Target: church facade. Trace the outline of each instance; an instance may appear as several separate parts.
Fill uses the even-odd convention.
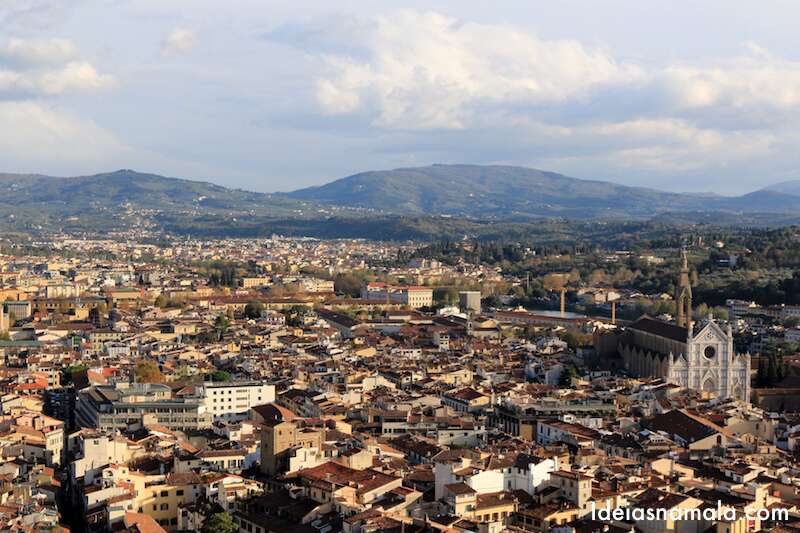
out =
[[[723,398],[733,398],[746,402],[750,402],[750,354],[738,354],[734,352],[733,334],[729,324],[723,326],[715,321],[711,315],[701,326],[692,321],[691,292],[685,250],[682,255],[682,266],[676,293],[677,319],[675,324],[651,318],[646,316],[631,324],[618,336],[617,349],[626,369],[633,375],[640,377],[660,377],[673,384],[713,394]]]

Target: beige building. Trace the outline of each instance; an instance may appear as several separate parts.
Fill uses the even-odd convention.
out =
[[[272,279],[268,277],[243,277],[240,282],[242,287],[247,289],[251,288],[255,288],[270,285]]]
[[[274,414],[265,416],[262,424],[261,441],[261,469],[264,474],[274,475],[288,470],[290,459],[297,448],[314,448],[321,451],[324,438],[324,430],[301,427],[292,420],[284,420],[283,411],[274,406],[262,406],[266,407],[273,407]],[[261,411],[270,411],[262,409]]]
[[[429,307],[433,305],[433,291],[431,288],[418,286],[393,286],[380,282],[371,282],[362,288],[361,295],[362,299],[372,301],[398,303],[412,308]]]

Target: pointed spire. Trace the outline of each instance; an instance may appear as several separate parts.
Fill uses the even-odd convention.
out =
[[[676,312],[676,324],[679,326],[689,328],[692,321],[692,301],[691,284],[689,272],[687,251],[685,247],[681,247],[681,268],[678,277],[675,296]]]

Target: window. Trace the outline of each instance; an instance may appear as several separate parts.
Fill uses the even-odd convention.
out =
[[[182,490],[177,490],[176,493],[177,496],[182,496],[184,495],[184,491]]]

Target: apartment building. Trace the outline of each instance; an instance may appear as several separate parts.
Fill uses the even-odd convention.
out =
[[[64,422],[60,420],[31,411],[22,411],[11,417],[9,426],[3,437],[4,444],[17,445],[21,447],[22,457],[29,461],[52,467],[61,465],[64,445]]]
[[[240,282],[241,286],[246,289],[253,288],[263,287],[271,284],[271,277],[260,276],[258,277],[243,277]]]
[[[232,420],[245,419],[250,408],[256,406],[274,402],[276,398],[275,386],[256,381],[246,382],[205,382],[200,389],[200,396],[206,407],[207,412],[211,414],[214,420]]]
[[[331,280],[327,280],[316,278],[301,278],[298,282],[303,291],[311,293],[334,293],[334,282]]]
[[[564,443],[581,448],[591,449],[596,447],[599,441],[601,435],[597,431],[579,424],[574,424],[557,420],[538,420],[536,428],[536,440],[539,444],[546,445],[551,445],[559,443]]]
[[[213,418],[202,399],[192,398],[172,398],[171,391],[167,386],[159,384],[120,383],[115,385],[103,385],[90,387],[79,392],[76,404],[76,421],[79,426],[101,429],[124,429],[132,424],[155,423],[162,425],[172,430],[190,430],[207,428],[211,426]]]
[[[419,286],[393,286],[380,282],[371,282],[362,288],[361,294],[361,298],[370,301],[387,302],[398,303],[413,308],[428,307],[433,305],[433,289]]]
[[[274,475],[280,472],[288,470],[290,460],[298,448],[307,448],[321,451],[325,432],[324,428],[307,428],[290,421],[275,418],[267,420],[262,424],[261,443],[261,471],[268,475]]]

